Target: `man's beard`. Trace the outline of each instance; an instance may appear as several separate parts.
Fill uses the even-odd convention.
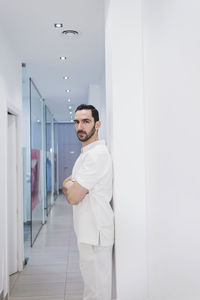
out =
[[[94,125],[90,132],[88,134],[85,132],[81,130],[77,131],[77,135],[78,139],[82,142],[85,142],[89,140],[95,133],[95,125]],[[79,134],[82,134],[80,133],[84,134],[84,138],[83,136],[81,137],[80,138]]]

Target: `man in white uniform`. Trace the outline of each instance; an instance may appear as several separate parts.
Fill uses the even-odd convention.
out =
[[[98,112],[94,106],[82,104],[76,108],[74,122],[77,136],[82,143],[82,148],[81,153],[76,162],[73,168],[72,175],[65,179],[63,183],[63,190],[69,203],[73,205],[74,226],[77,237],[80,259],[80,267],[84,282],[84,300],[111,300],[112,264],[112,249],[114,241],[114,216],[110,203],[112,196],[112,163],[110,155],[104,141],[98,139],[98,130],[101,125]]]

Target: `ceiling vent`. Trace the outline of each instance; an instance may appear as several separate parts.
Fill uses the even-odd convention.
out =
[[[77,32],[79,31],[71,30],[64,30],[63,32],[62,30],[62,35],[68,38],[72,38],[77,37],[79,33]]]

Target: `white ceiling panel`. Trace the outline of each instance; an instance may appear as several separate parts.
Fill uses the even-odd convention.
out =
[[[47,104],[57,120],[64,121],[68,120],[70,116],[67,107],[70,104],[66,101],[70,97],[72,106],[75,107],[79,104],[87,101],[89,84],[96,84],[100,81],[104,71],[104,0],[58,0],[54,1],[50,0],[0,0],[0,23],[22,61],[26,63],[28,71],[30,69],[30,74]],[[78,37],[72,38],[68,38],[60,32],[71,29],[79,32]],[[53,24],[58,22],[63,23],[63,28],[55,28]],[[60,61],[59,56],[67,56],[66,61]],[[69,76],[69,80],[64,80],[62,76]],[[70,94],[66,93],[65,89],[70,89]]]

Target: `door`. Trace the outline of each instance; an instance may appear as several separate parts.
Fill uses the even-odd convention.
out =
[[[7,196],[7,214],[8,226],[8,265],[9,275],[13,274],[13,273],[17,272],[17,164],[16,155],[17,151],[16,142],[16,116],[8,114],[8,139],[7,144],[8,148],[7,155]]]

